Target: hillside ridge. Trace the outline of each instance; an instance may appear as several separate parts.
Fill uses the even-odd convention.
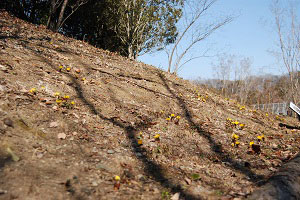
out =
[[[114,53],[98,49],[86,43],[49,31],[43,26],[33,25],[12,16],[4,10],[0,13],[0,199],[174,199],[244,199],[264,181],[278,170],[281,165],[295,156],[299,150],[299,132],[295,119],[258,111],[216,94],[206,89],[149,65],[122,57]],[[281,124],[295,127],[289,130]]]

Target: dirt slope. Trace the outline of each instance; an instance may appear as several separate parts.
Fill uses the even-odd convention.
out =
[[[85,43],[53,33],[41,26],[32,25],[11,16],[5,12],[0,12],[0,199],[195,199],[237,199],[246,197],[252,190],[273,174],[285,162],[292,158],[299,150],[299,131],[295,129],[286,129],[285,124],[297,129],[297,122],[290,118],[284,118],[252,110],[232,100],[227,99],[153,67],[95,48]],[[240,144],[232,146],[233,141]],[[248,145],[253,140],[253,146]]]

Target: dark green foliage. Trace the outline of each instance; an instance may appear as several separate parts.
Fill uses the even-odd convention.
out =
[[[149,52],[159,50],[176,40],[177,32],[176,24],[181,17],[183,4],[183,0],[89,0],[67,0],[67,5],[63,11],[63,19],[61,24],[59,18],[64,0],[2,0],[0,4],[0,9],[4,8],[18,17],[36,24],[43,24],[53,31],[58,31],[66,35],[77,39],[84,40],[97,47],[120,53],[122,55],[130,58],[135,59],[140,55]]]

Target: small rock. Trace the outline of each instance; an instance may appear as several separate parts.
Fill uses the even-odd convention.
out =
[[[60,133],[57,135],[58,139],[65,139],[66,138],[66,134],[64,133]]]
[[[141,157],[143,156],[142,153],[137,152],[136,155],[136,156]]]
[[[5,190],[0,189],[0,195],[5,194],[8,192]]]
[[[278,149],[278,145],[274,143],[272,145],[271,143],[271,148],[275,150]]]
[[[144,176],[145,175],[140,174],[138,176],[137,174],[137,179],[141,181],[145,181],[146,180]]]
[[[58,125],[58,122],[51,122],[50,124],[50,128],[54,128],[58,127],[59,123]]]
[[[113,150],[107,150],[107,153],[110,154],[114,154],[116,152]]]
[[[178,193],[175,193],[171,198],[171,200],[179,200],[180,195],[179,191]]]
[[[97,185],[98,187],[98,183],[95,181],[93,181],[92,184],[92,186],[96,187]]]
[[[10,118],[6,118],[4,119],[3,120],[4,124],[10,127],[13,127],[13,122]]]

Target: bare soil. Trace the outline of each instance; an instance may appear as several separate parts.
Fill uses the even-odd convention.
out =
[[[300,135],[298,123],[295,119],[254,110],[180,78],[153,67],[91,46],[84,42],[75,40],[50,31],[41,26],[31,25],[1,10],[0,15],[0,199],[146,199],[241,199],[245,198],[278,170],[282,164],[293,158],[299,150]],[[240,144],[232,146],[236,141]]]

